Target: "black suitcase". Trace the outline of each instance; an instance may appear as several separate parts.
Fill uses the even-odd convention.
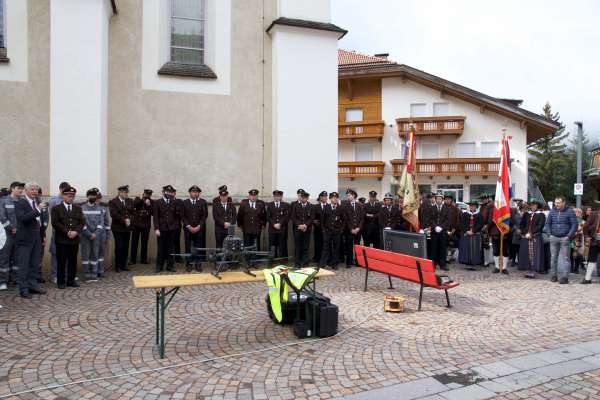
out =
[[[280,324],[284,325],[288,325],[293,323],[297,318],[298,309],[296,293],[292,292],[288,296],[288,302],[284,302],[281,304],[282,312],[282,320]],[[306,305],[308,298],[307,293],[301,293],[300,298],[300,319],[305,321],[306,317]],[[270,299],[268,294],[265,299],[269,316],[276,323],[271,307]]]
[[[331,303],[321,296],[322,297],[314,297],[308,300],[307,308],[308,308],[307,316],[312,328],[313,336],[324,337],[334,336],[337,332],[339,310],[337,305]]]

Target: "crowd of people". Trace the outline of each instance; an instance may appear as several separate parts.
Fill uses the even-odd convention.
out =
[[[508,266],[527,271],[526,277],[534,278],[536,273],[550,273],[553,282],[568,283],[569,273],[585,265],[587,270],[583,283],[590,283],[600,249],[600,218],[588,208],[585,213],[568,207],[563,197],[556,198],[550,210],[542,202],[515,200],[510,215],[510,233],[502,234],[492,219],[494,204],[489,194],[468,203],[468,210],[461,210],[450,196],[432,193],[423,197],[419,211],[419,227],[412,226],[403,215],[401,198],[388,192],[380,202],[375,191],[368,192],[368,198],[359,198],[354,190],[348,189],[343,197],[337,192],[320,192],[315,203],[309,202],[310,194],[298,188],[296,201],[284,202],[282,190],[273,190],[271,202],[258,199],[259,191],[253,188],[239,204],[234,204],[226,186],[220,186],[217,197],[211,200],[215,245],[219,249],[233,226],[240,227],[245,246],[254,246],[260,251],[262,233],[266,230],[268,246],[276,258],[288,258],[297,266],[307,266],[311,261],[322,267],[336,268],[344,264],[349,268],[355,265],[353,246],[357,244],[383,248],[383,231],[389,229],[421,232],[427,236],[427,254],[441,270],[448,270],[448,263],[456,261],[472,269],[493,264],[493,272],[508,274]],[[179,198],[171,185],[164,186],[158,199],[149,188],[132,200],[128,186],[117,187],[117,195],[106,203],[97,187],[86,190],[86,202],[75,204],[77,190],[65,181],[59,185],[59,195],[42,202],[42,189],[35,183],[13,182],[8,189],[3,189],[0,201],[0,222],[4,228],[6,240],[0,251],[0,290],[6,290],[9,283],[16,282],[22,297],[45,293],[39,284],[45,282],[41,274],[44,249],[48,243],[51,260],[51,277],[59,289],[79,286],[77,272],[80,257],[85,281],[94,282],[106,275],[105,254],[109,238],[114,240],[113,268],[117,272],[126,271],[139,260],[143,264],[149,264],[148,243],[152,228],[157,240],[155,271],[175,271],[175,263],[185,263],[187,271],[201,270],[203,254],[191,252],[192,248],[206,248],[209,203],[201,197],[202,191],[197,185],[190,186],[186,200]],[[288,255],[288,236],[294,243],[294,256]],[[48,224],[51,237],[45,240]],[[185,254],[181,250],[182,232]]]

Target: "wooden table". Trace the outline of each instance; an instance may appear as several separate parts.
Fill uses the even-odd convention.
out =
[[[262,270],[252,271],[253,276],[241,271],[230,271],[221,273],[219,279],[210,273],[197,273],[187,274],[165,275],[133,276],[133,284],[135,288],[142,289],[154,289],[156,293],[156,345],[158,346],[160,358],[164,358],[165,340],[165,311],[175,295],[181,287],[188,286],[212,285],[242,283],[257,282],[265,282],[264,274]],[[328,270],[320,269],[315,278],[334,276],[334,272]],[[313,285],[316,285],[313,280]]]

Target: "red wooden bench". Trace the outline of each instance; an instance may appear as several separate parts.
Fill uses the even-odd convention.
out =
[[[415,283],[420,285],[420,290],[418,308],[419,312],[421,308],[423,291],[424,287],[428,287],[446,291],[447,308],[451,307],[448,292],[448,290],[460,285],[456,282],[441,282],[440,276],[436,275],[433,261],[411,256],[359,245],[355,245],[354,249],[358,266],[362,267],[366,269],[364,291],[367,292],[367,286],[369,271],[374,271],[387,274],[391,289],[393,289],[391,276]]]

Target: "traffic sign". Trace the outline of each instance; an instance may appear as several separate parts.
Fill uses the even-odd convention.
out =
[[[575,183],[574,186],[574,195],[583,195],[583,183]]]

